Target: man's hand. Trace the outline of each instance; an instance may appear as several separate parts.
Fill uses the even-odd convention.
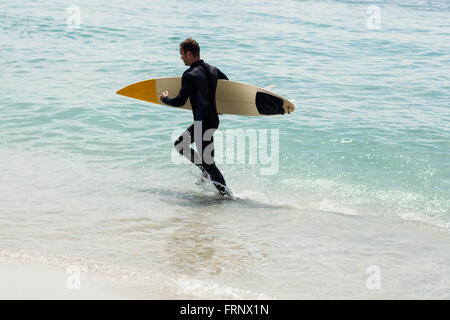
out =
[[[164,98],[168,97],[168,91],[167,90],[163,92],[162,92],[160,96],[160,100],[163,101]]]

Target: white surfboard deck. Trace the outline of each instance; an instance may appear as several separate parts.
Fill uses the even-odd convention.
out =
[[[260,116],[289,114],[295,110],[293,103],[285,98],[266,89],[243,83],[227,80],[218,80],[216,92],[216,103],[218,113],[238,115]],[[116,93],[128,97],[162,105],[167,105],[159,100],[160,94],[167,90],[170,98],[177,96],[181,86],[181,77],[171,77],[167,78],[159,78],[147,80],[135,83],[121,89]],[[185,105],[179,108],[191,110],[192,109],[189,98]]]

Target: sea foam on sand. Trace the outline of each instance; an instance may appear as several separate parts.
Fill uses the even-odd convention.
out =
[[[67,273],[62,270],[53,267],[31,262],[24,263],[6,259],[0,259],[0,299],[7,300],[13,299],[23,300],[21,299],[44,300],[50,299],[55,300],[82,299],[129,299],[127,293],[112,286],[107,281],[90,277],[81,276],[80,281],[74,281],[69,277],[78,276],[75,274]]]

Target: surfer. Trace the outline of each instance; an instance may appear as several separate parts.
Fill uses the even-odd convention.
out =
[[[227,188],[225,180],[222,174],[214,162],[214,144],[213,137],[214,131],[219,127],[219,119],[216,105],[215,96],[218,79],[229,79],[216,67],[205,63],[200,57],[200,48],[198,44],[195,40],[189,38],[180,43],[180,55],[185,65],[190,67],[183,74],[181,88],[177,96],[173,98],[169,98],[169,94],[167,90],[160,95],[160,100],[169,106],[179,107],[183,106],[189,97],[192,108],[194,123],[174,142],[174,147],[178,152],[186,157],[202,171],[202,176],[201,180],[205,180],[209,177],[221,195],[225,196],[232,197],[231,191]],[[197,152],[189,146],[195,141]]]

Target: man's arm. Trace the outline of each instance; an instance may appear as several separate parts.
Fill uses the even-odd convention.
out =
[[[166,91],[161,94],[160,98],[161,102],[162,100],[165,104],[176,107],[180,107],[184,105],[186,102],[190,94],[193,83],[193,79],[189,76],[187,74],[183,74],[182,81],[182,85],[180,90],[177,96],[173,98],[169,98],[168,96],[168,92]]]

